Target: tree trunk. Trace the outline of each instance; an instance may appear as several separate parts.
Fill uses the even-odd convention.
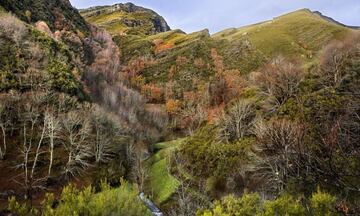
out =
[[[41,137],[38,143],[37,149],[36,152],[35,157],[32,168],[31,175],[31,179],[33,179],[34,174],[35,170],[39,155],[40,155],[40,151],[39,153],[41,147],[45,132],[46,127],[45,126],[45,122],[44,124]]]
[[[50,177],[51,173],[52,166],[53,162],[53,158],[54,144],[54,139],[52,136],[50,139],[50,158],[48,172],[48,178]]]
[[[6,133],[4,125],[0,124],[2,125],[0,126],[2,130],[3,136],[3,148],[0,147],[0,160],[3,160],[5,157],[7,148],[6,141]]]

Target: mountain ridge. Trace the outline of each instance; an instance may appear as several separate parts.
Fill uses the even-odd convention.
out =
[[[336,20],[331,17],[325,15],[319,11],[313,11],[311,12],[320,16],[324,19],[331,22],[335,23],[335,24],[343,26],[349,28],[353,29],[358,30],[360,29],[360,26],[353,26],[347,25]]]
[[[236,30],[253,26],[259,25],[270,22],[275,21],[275,20],[285,16],[291,15],[291,14],[299,12],[307,12],[307,13],[316,15],[324,20],[340,26],[357,30],[360,29],[360,26],[353,26],[347,25],[336,20],[330,17],[323,14],[322,12],[318,11],[313,11],[307,8],[303,8],[301,9],[300,9],[285,13],[281,15],[277,16],[274,17],[274,18],[263,21],[257,22],[251,24],[245,25],[238,27],[232,27],[221,30],[212,34],[212,36],[215,36],[222,33],[223,32],[229,31]]]
[[[347,27],[308,9],[297,10],[257,24],[227,29],[211,36],[208,29],[187,34],[179,29],[171,30],[165,19],[154,11],[130,3],[93,7],[77,11],[68,0],[4,0],[0,5],[0,134],[3,139],[0,146],[0,215],[10,213],[21,215],[148,215],[138,196],[142,192],[148,194],[165,215],[231,215],[235,212],[250,215],[322,215],[358,213],[360,184],[360,117],[360,36],[355,29]],[[40,202],[46,192],[54,192],[47,195],[40,208]],[[76,188],[93,184],[81,191]],[[14,164],[23,169],[14,170]],[[18,202],[14,198],[26,197]],[[1,4],[9,9],[2,10]],[[2,204],[10,207],[2,209]]]
[[[171,30],[165,19],[154,11],[153,10],[138,6],[132,3],[128,2],[129,3],[120,3],[108,6],[97,6],[79,10],[82,16],[90,22],[97,24],[97,25],[106,29],[111,33],[116,34],[141,34],[150,35]]]

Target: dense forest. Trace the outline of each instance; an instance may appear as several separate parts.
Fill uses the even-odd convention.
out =
[[[179,29],[171,30],[165,19],[152,10],[128,3],[77,10],[66,0],[1,0],[0,8],[0,215],[126,215],[130,216],[157,215],[145,200],[151,200],[164,215],[231,216],[245,215],[254,216],[287,216],[307,215],[311,216],[360,215],[360,32],[357,28],[345,26],[319,13],[304,9],[292,12],[258,24],[225,30],[211,35],[207,29],[188,34]]]

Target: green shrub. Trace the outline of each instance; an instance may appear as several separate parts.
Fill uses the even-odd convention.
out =
[[[40,215],[39,211],[36,209],[31,207],[25,203],[19,204],[21,203],[17,202],[15,197],[10,197],[8,201],[8,206],[7,210],[13,213],[14,213],[19,216],[33,216]]]
[[[193,170],[196,175],[207,178],[211,176],[224,177],[233,172],[233,168],[245,165],[250,162],[249,161],[248,153],[250,152],[250,148],[254,141],[254,138],[245,138],[233,143],[220,143],[216,141],[217,129],[213,126],[206,126],[193,135],[193,136],[186,140],[181,147],[181,154],[186,160],[187,166]]]
[[[54,61],[51,61],[48,67],[49,78],[48,81],[49,84],[52,89],[55,90],[71,94],[71,95],[75,95],[80,91],[80,87],[73,74],[72,73],[72,66],[70,66],[64,63],[57,60],[52,60]]]
[[[59,216],[66,215],[72,216],[79,215],[99,216],[102,215],[122,215],[127,216],[150,215],[150,213],[142,202],[138,196],[139,192],[137,188],[133,185],[131,185],[125,181],[121,181],[121,186],[116,189],[111,189],[109,185],[105,182],[101,182],[101,192],[95,193],[93,188],[90,186],[81,191],[77,189],[72,185],[70,185],[64,188],[60,200],[60,204],[55,208],[51,208],[49,203],[53,200],[53,196],[47,194],[47,199],[45,207],[45,215]]]
[[[313,193],[312,197],[310,199],[310,208],[306,209],[299,200],[288,194],[284,194],[274,200],[267,200],[264,203],[258,193],[249,194],[245,194],[241,197],[237,198],[233,195],[226,196],[221,201],[215,201],[212,209],[198,210],[197,216],[301,216],[305,215],[318,216],[330,216],[337,215],[332,211],[334,210],[336,198],[328,194],[323,192],[318,189],[318,191]]]
[[[205,187],[205,191],[211,193],[214,191],[215,191],[217,183],[218,183],[218,179],[216,177],[212,176],[208,178],[207,178]]]
[[[14,77],[14,74],[7,71],[4,71],[0,70],[0,91],[5,91],[12,88],[17,88],[18,84],[18,80],[17,79],[15,75]]]
[[[313,194],[310,200],[311,205],[312,213],[313,216],[331,216],[336,215],[334,212],[336,199],[335,197],[327,193],[321,191],[319,187],[317,191],[318,192],[313,193]]]
[[[276,215],[287,216],[302,216],[306,213],[304,208],[299,201],[294,199],[292,196],[288,195],[282,195],[277,199],[273,201],[266,201],[264,204],[264,212],[261,216],[272,216]]]
[[[241,197],[242,198],[237,198],[232,195],[228,196],[224,198],[220,201],[215,202],[214,208],[212,210],[198,211],[197,215],[200,216],[213,216],[211,215],[218,216],[250,216],[259,215],[261,212],[261,199],[259,195],[255,193],[251,194],[246,194]]]

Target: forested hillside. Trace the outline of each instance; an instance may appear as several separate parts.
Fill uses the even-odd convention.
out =
[[[19,202],[39,206],[44,198],[45,192],[60,193],[63,187],[70,183],[78,186],[91,184],[96,188],[105,178],[111,185],[119,185],[120,176],[135,182],[139,174],[135,168],[139,161],[150,149],[147,144],[159,140],[163,133],[166,116],[154,110],[147,109],[145,101],[140,94],[126,86],[119,72],[119,51],[110,34],[87,23],[82,19],[76,9],[72,8],[68,1],[63,1],[64,7],[51,2],[36,1],[22,4],[1,3],[0,21],[1,65],[0,63],[1,81],[0,87],[1,95],[1,136],[2,142],[0,150],[1,164],[1,209],[6,207],[8,198],[15,197]],[[39,17],[28,11],[48,6],[47,3],[54,6],[54,10],[46,10],[47,16]],[[53,20],[59,13],[68,19]],[[27,211],[24,206],[11,211]],[[77,16],[65,16],[69,12],[77,14]],[[20,20],[25,13],[29,18]],[[18,214],[28,215],[26,212],[18,212]]]
[[[79,10],[73,8],[68,0],[35,0],[17,1],[5,0],[0,3],[0,131],[0,215],[152,215],[138,195],[143,192],[167,215],[233,216],[238,215],[360,215],[360,145],[360,31],[306,9],[289,13],[254,25],[229,29],[210,35],[208,29],[188,34],[180,30],[171,30],[164,18],[153,11],[130,3],[95,7]]]

